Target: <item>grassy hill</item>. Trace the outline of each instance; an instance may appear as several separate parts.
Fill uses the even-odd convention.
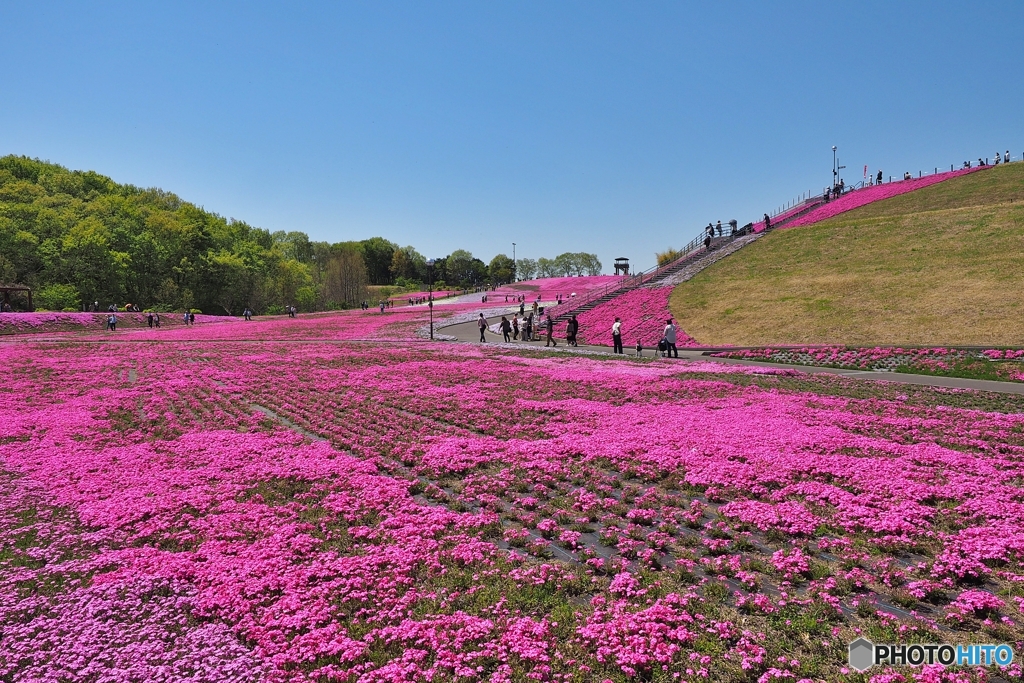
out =
[[[1017,163],[958,178],[861,208],[815,225],[774,232],[714,265],[674,291],[669,305],[684,330],[703,344],[758,345],[820,343],[875,344],[1024,345],[1024,163]]]

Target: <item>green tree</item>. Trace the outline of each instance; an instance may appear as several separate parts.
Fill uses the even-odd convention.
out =
[[[537,259],[537,275],[541,278],[549,278],[558,277],[560,274],[560,265],[555,260],[542,257]]]
[[[519,279],[524,280],[530,280],[537,276],[538,268],[538,264],[536,260],[528,258],[521,259],[518,259],[516,265],[516,274]]]
[[[374,285],[384,285],[391,284],[393,280],[391,273],[391,268],[394,252],[399,246],[381,237],[374,237],[361,242],[363,257],[370,283]]]
[[[513,281],[515,274],[515,265],[511,258],[504,254],[499,254],[493,258],[488,267],[489,278],[492,284],[505,284]]]

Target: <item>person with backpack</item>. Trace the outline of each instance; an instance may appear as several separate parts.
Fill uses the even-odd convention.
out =
[[[676,346],[677,336],[677,329],[670,317],[667,321],[664,333],[664,337],[666,344],[667,357],[673,357],[678,358],[678,351]]]
[[[618,354],[623,354],[621,322],[619,317],[615,317],[612,329],[613,353]]]

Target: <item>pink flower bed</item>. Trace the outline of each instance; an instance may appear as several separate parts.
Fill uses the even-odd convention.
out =
[[[621,317],[624,346],[634,347],[638,338],[646,349],[654,348],[662,337],[666,322],[672,315],[667,306],[672,287],[658,288],[644,288],[633,290],[578,315],[580,326],[578,338],[581,343],[611,346],[611,331],[615,317]],[[677,346],[696,346],[697,342],[680,330],[677,334]],[[564,336],[564,326],[560,333]]]
[[[941,639],[948,624],[971,631],[997,627],[1001,640],[1022,641],[1017,600],[1024,573],[1024,412],[1020,400],[863,385],[836,378],[788,378],[714,364],[645,364],[622,359],[550,356],[481,345],[347,343],[347,335],[387,335],[423,320],[415,314],[354,313],[181,329],[154,345],[147,330],[129,333],[116,345],[73,336],[53,345],[28,339],[0,345],[5,400],[0,403],[0,679],[81,682],[101,680],[549,682],[659,680],[844,680],[846,645],[860,632],[879,633],[896,641]],[[999,675],[1020,677],[1019,664]]]
[[[958,362],[974,359],[993,361],[1018,361],[1024,358],[1024,350],[1003,349],[977,350],[956,349],[940,347],[924,348],[881,347],[869,348],[853,348],[842,346],[823,346],[774,349],[770,348],[750,349],[713,353],[711,357],[757,360],[771,362],[849,368],[864,370],[891,370],[898,368],[937,371],[952,371]],[[1007,379],[1022,380],[1009,372]]]
[[[531,303],[539,293],[543,302],[553,301],[559,294],[566,300],[570,299],[571,294],[575,292],[578,298],[583,296],[596,289],[603,288],[622,281],[622,276],[600,275],[596,276],[545,278],[523,281],[503,286],[492,292],[488,292],[489,303],[504,302],[504,295],[514,296],[525,295],[527,303]]]
[[[822,221],[853,209],[872,203],[900,195],[950,179],[978,171],[986,167],[975,167],[918,178],[872,186],[847,193],[836,200],[823,204],[815,209],[787,224],[786,228],[803,226]]]
[[[0,334],[46,331],[72,330],[80,328],[95,328],[104,329],[110,313],[60,312],[39,312],[35,313],[0,313]],[[147,326],[146,313],[132,313],[116,312],[119,328]],[[161,313],[161,326],[183,326],[182,314],[168,313]],[[196,324],[230,321],[234,319],[220,316],[196,314]]]

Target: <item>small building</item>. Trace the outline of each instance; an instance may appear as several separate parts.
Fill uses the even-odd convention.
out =
[[[616,275],[629,275],[629,259],[624,257],[619,257],[615,259],[614,267]]]
[[[12,311],[11,298],[11,293],[23,293],[27,295],[27,310],[31,312],[34,308],[32,302],[32,289],[24,285],[8,284],[4,284],[0,283],[0,311]]]

